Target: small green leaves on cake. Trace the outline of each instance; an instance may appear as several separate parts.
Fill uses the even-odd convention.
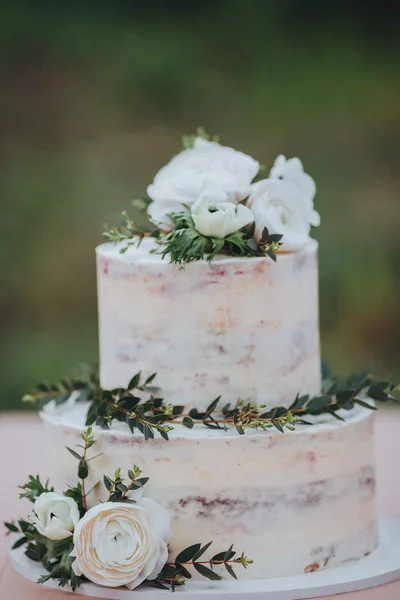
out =
[[[189,569],[195,570],[202,576],[210,580],[221,580],[223,577],[214,570],[216,566],[223,566],[231,577],[238,579],[232,566],[239,565],[245,568],[254,561],[246,557],[244,553],[237,557],[232,545],[225,551],[219,552],[207,560],[203,557],[213,543],[212,541],[204,545],[197,543],[190,546],[183,550],[176,556],[175,561],[166,563],[159,575],[154,581],[148,582],[156,587],[174,590],[176,586],[183,585],[187,579],[191,579],[192,575]]]
[[[155,372],[144,379],[140,371],[131,378],[127,388],[103,389],[99,385],[97,372],[80,379],[64,378],[60,384],[39,384],[36,389],[28,394],[30,402],[35,403],[41,409],[53,400],[57,405],[70,397],[76,401],[88,401],[86,424],[89,428],[85,434],[83,449],[91,448],[91,426],[96,425],[105,429],[111,428],[114,420],[126,423],[131,432],[143,435],[145,440],[152,440],[157,434],[167,441],[170,433],[177,424],[190,429],[200,425],[212,429],[226,430],[233,427],[242,435],[248,430],[267,430],[274,428],[281,432],[294,429],[298,423],[308,423],[307,416],[330,415],[343,421],[343,412],[353,409],[356,405],[375,410],[375,402],[398,402],[400,387],[389,381],[374,382],[370,376],[364,372],[342,379],[336,379],[325,369],[323,373],[323,393],[315,397],[298,393],[289,407],[276,407],[270,410],[263,404],[252,401],[239,400],[235,403],[224,403],[221,395],[213,400],[204,412],[194,408],[184,413],[184,405],[172,405],[156,394],[160,389],[154,386]],[[69,448],[69,452],[80,461],[80,476],[83,481],[87,464],[84,456]],[[31,481],[32,490],[26,490],[34,496],[36,483],[40,488],[41,482]]]
[[[25,394],[22,398],[22,402],[33,405],[40,410],[44,408],[49,402],[53,401],[56,406],[65,403],[74,393],[75,401],[81,401],[92,400],[97,394],[99,387],[98,373],[94,370],[92,370],[87,367],[82,367],[81,372],[78,377],[73,377],[65,376],[58,382],[54,383],[42,382],[36,385],[34,389]]]
[[[113,477],[110,477],[104,474],[103,481],[104,485],[109,493],[108,502],[119,502],[136,503],[132,498],[130,493],[140,489],[148,482],[149,478],[147,477],[139,478],[143,471],[135,465],[128,472],[128,481],[124,481],[121,476],[121,469],[118,468],[115,472]]]
[[[125,242],[120,251],[121,254],[125,253],[130,246],[135,245],[140,245],[141,241],[146,237],[158,238],[160,234],[160,230],[152,224],[148,222],[147,225],[140,225],[131,219],[125,210],[121,215],[121,225],[117,227],[106,229],[103,233],[103,237],[108,241],[118,243]],[[140,201],[145,206],[147,206],[145,200],[136,200],[133,205],[138,209]]]

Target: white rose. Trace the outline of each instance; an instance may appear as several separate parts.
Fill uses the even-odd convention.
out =
[[[165,229],[170,228],[170,223],[166,215],[171,212],[179,212],[182,208],[181,204],[193,205],[199,197],[205,179],[210,180],[224,192],[231,195],[237,203],[249,195],[251,182],[259,171],[259,163],[249,156],[241,152],[214,142],[210,142],[201,138],[196,138],[193,148],[186,149],[176,156],[156,174],[153,182],[147,189],[147,193],[152,202],[149,206],[148,212],[151,220]]]
[[[305,217],[301,208],[302,202],[302,197],[297,187],[291,183],[281,180],[265,179],[253,184],[248,203],[254,216],[256,225],[255,236],[258,241],[261,237],[263,229],[267,227],[270,233],[283,234],[282,243],[285,250],[297,250],[309,240],[310,224]]]
[[[276,159],[274,164],[269,174],[269,178],[282,180],[291,183],[297,187],[302,196],[301,209],[306,219],[311,225],[316,227],[320,225],[320,215],[314,208],[313,202],[316,191],[316,186],[314,181],[309,175],[305,173],[301,161],[297,158],[286,159],[284,155],[279,155]]]
[[[103,586],[112,587],[125,586],[132,590],[146,579],[155,579],[168,559],[168,550],[166,542],[171,538],[169,514],[155,501],[148,499],[142,499],[135,504],[106,502],[89,509],[77,526],[74,533],[74,549],[71,555],[76,557],[71,567],[77,576],[84,575],[91,581]]]
[[[203,185],[199,199],[193,206],[192,211],[192,217],[197,231],[204,236],[222,239],[254,221],[254,217],[250,209],[241,204],[238,205],[229,201],[230,197],[227,193],[220,189],[211,182],[206,180]]]
[[[35,502],[34,507],[34,517],[33,522],[38,532],[42,535],[53,540],[61,540],[71,536],[74,529],[78,523],[80,518],[79,510],[76,502],[71,498],[52,492],[47,492],[40,495]]]

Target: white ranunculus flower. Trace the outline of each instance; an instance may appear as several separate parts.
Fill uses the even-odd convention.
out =
[[[302,197],[297,187],[290,182],[272,179],[265,179],[253,184],[248,203],[253,213],[256,225],[255,236],[258,241],[261,237],[264,227],[268,227],[269,233],[283,234],[282,242],[284,250],[297,250],[309,240],[310,224],[305,217],[301,208]]]
[[[314,181],[309,175],[305,173],[300,159],[296,158],[286,159],[285,155],[279,155],[276,159],[274,164],[269,174],[269,178],[282,180],[291,183],[297,187],[302,196],[301,209],[305,218],[311,225],[316,227],[320,225],[320,215],[314,208],[313,202],[316,191],[316,186]]]
[[[200,196],[192,208],[192,217],[197,231],[204,236],[222,239],[254,221],[254,217],[250,209],[241,204],[238,205],[229,201],[231,196],[207,180],[203,184]]]
[[[171,535],[169,514],[156,502],[146,498],[134,504],[111,502],[100,504],[88,510],[75,529],[74,536],[74,549],[71,555],[76,557],[71,567],[76,575],[84,575],[91,581],[103,586],[112,587],[125,586],[133,590],[146,579],[155,579],[168,559],[167,543]]]
[[[210,180],[224,192],[231,195],[235,201],[239,202],[249,195],[251,182],[259,171],[260,164],[249,156],[232,148],[197,137],[194,143],[194,147],[185,150],[177,155],[157,173],[152,184],[147,189],[147,194],[152,201],[148,210],[151,220],[166,230],[171,228],[169,221],[166,217],[167,213],[181,211],[181,204],[192,206],[198,199],[205,179]]]
[[[52,492],[47,492],[40,495],[35,502],[34,507],[34,515],[33,523],[39,533],[48,538],[54,540],[61,540],[71,536],[80,518],[79,510],[76,502],[71,498]]]

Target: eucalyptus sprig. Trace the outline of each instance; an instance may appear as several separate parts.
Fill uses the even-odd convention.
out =
[[[237,580],[237,578],[232,565],[240,565],[245,568],[254,562],[251,559],[247,558],[244,553],[237,557],[232,545],[225,551],[219,552],[210,559],[206,560],[199,560],[213,543],[212,541],[204,545],[197,543],[190,546],[179,553],[174,562],[167,562],[156,579],[147,583],[160,588],[174,590],[176,586],[184,585],[186,580],[192,578],[192,575],[188,568],[192,568],[198,572],[201,576],[211,580],[221,580],[222,578],[219,574],[214,571],[214,566],[223,565],[230,576]]]
[[[115,471],[113,479],[105,474],[103,478],[103,482],[109,493],[108,502],[118,502],[135,503],[135,501],[129,498],[129,492],[137,490],[143,487],[148,482],[149,478],[147,477],[140,478],[142,471],[138,466],[134,465],[132,469],[128,471],[129,482],[125,483],[121,476],[121,469],[119,468]]]
[[[282,234],[270,234],[267,228],[263,230],[261,239],[258,243],[254,237],[255,223],[240,230],[234,232],[222,239],[204,236],[196,230],[190,207],[185,205],[180,213],[172,213],[168,215],[173,224],[173,230],[159,238],[161,258],[169,257],[171,263],[178,264],[183,267],[189,262],[201,260],[205,258],[210,262],[214,259],[217,253],[238,257],[242,256],[253,257],[266,255],[276,261],[276,253],[280,249]]]
[[[80,482],[74,487],[69,488],[65,495],[71,497],[77,502],[82,517],[87,509],[87,496],[90,492],[86,493],[85,482],[89,474],[89,462],[101,455],[99,454],[87,459],[87,452],[94,444],[94,437],[92,431],[92,427],[89,427],[80,435],[84,443],[83,445],[80,444],[76,446],[84,451],[81,454],[69,447],[65,447],[73,457],[78,460],[78,475]]]
[[[121,226],[107,229],[102,234],[106,240],[117,243],[122,242],[126,242],[126,245],[122,246],[119,252],[122,254],[126,252],[131,245],[139,245],[145,237],[159,238],[160,230],[153,224],[149,221],[144,225],[140,225],[131,219],[125,210],[121,214]]]
[[[22,402],[32,405],[40,410],[51,401],[55,401],[57,406],[65,402],[70,398],[71,394],[75,394],[76,401],[91,401],[98,395],[100,388],[98,374],[97,370],[90,369],[86,366],[82,366],[79,377],[73,377],[65,376],[58,382],[54,383],[42,382],[38,384],[31,390],[22,397]]]
[[[105,429],[109,428],[114,419],[126,422],[132,433],[136,430],[143,434],[146,440],[154,438],[155,432],[159,433],[164,439],[168,440],[168,433],[173,427],[163,424],[171,419],[171,414],[165,412],[165,407],[163,399],[154,397],[152,393],[158,389],[151,385],[156,375],[155,373],[150,376],[141,384],[141,372],[137,372],[131,380],[126,388],[117,388],[110,390],[102,390],[96,399],[92,402],[87,414],[86,425],[95,424]],[[183,407],[174,407],[173,412],[178,410],[183,411]]]

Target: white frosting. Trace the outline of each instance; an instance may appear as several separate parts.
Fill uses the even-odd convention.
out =
[[[270,407],[290,404],[297,393],[318,394],[320,389],[320,368],[318,308],[317,243],[312,240],[296,253],[279,255],[277,264],[268,258],[243,258],[221,257],[211,263],[200,261],[186,265],[185,272],[150,252],[155,246],[153,240],[144,240],[140,248],[132,247],[124,254],[119,253],[120,245],[106,244],[97,247],[100,355],[100,377],[103,388],[123,387],[138,370],[145,376],[157,371],[156,383],[161,386],[161,393],[167,402],[204,408],[221,393],[225,402],[234,402],[239,398],[262,401]]]
[[[271,431],[239,436],[236,431],[213,431],[199,426],[191,430],[177,425],[168,442],[159,437],[146,442],[141,434],[132,435],[122,424],[110,431],[94,428],[96,443],[92,451],[102,455],[91,462],[89,486],[121,466],[123,474],[136,463],[150,479],[144,493],[162,505],[170,513],[172,530],[170,557],[192,543],[214,541],[214,551],[225,549],[232,543],[237,551],[243,551],[256,562],[246,570],[236,569],[238,577],[247,578],[286,576],[301,573],[310,565],[317,564],[319,568],[331,567],[351,559],[359,558],[373,550],[377,543],[373,439],[373,413],[360,407],[346,414],[347,422],[329,421],[318,425],[298,427],[295,432],[280,433]],[[76,461],[65,450],[65,445],[72,446],[79,442],[87,405],[71,403],[67,409],[49,407],[43,414],[54,464],[51,480],[58,490],[76,481]],[[106,499],[104,487],[98,486],[89,499],[91,505]]]

